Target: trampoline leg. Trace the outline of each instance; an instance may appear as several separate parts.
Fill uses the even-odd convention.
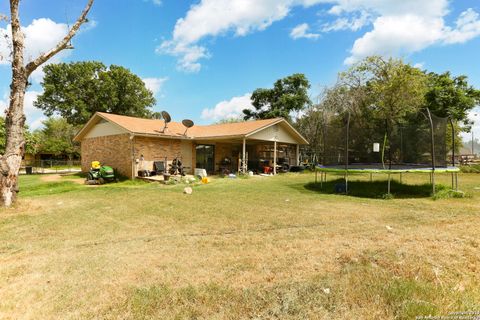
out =
[[[455,190],[458,191],[458,175],[455,171]]]
[[[345,194],[348,195],[348,170],[345,175]]]
[[[389,172],[388,177],[388,185],[387,194],[390,194],[391,188],[391,177]]]
[[[321,176],[320,189],[323,189],[323,172],[321,172]]]
[[[453,191],[454,187],[454,174],[452,171],[451,176],[451,188]]]
[[[435,187],[435,180],[434,171],[433,171],[431,176],[432,178],[432,194],[435,195],[435,190],[436,192]]]
[[[315,184],[319,183],[318,182],[317,175],[318,177],[318,172],[315,167]]]

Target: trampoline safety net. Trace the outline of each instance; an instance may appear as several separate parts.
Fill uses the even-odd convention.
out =
[[[355,117],[355,115],[348,115],[343,119],[336,118],[323,126],[322,139],[322,156],[321,161],[324,166],[355,168],[353,167],[388,169],[393,169],[409,167],[447,167],[449,163],[447,156],[448,151],[446,133],[449,127],[448,118],[441,118],[427,112],[418,114],[403,123],[393,123],[383,120],[367,120],[362,117]]]

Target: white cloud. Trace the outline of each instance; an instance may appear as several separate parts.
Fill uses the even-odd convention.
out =
[[[162,78],[143,78],[142,80],[145,84],[146,88],[150,90],[155,95],[160,92],[164,84],[168,79],[168,77],[164,77]]]
[[[212,108],[207,108],[203,109],[201,114],[201,118],[212,121],[216,121],[224,119],[238,118],[242,116],[242,111],[245,109],[253,109],[252,103],[250,98],[251,94],[249,93],[244,94],[246,95],[234,97],[229,100],[225,100],[218,103]]]
[[[8,106],[8,95],[6,92],[1,100],[0,98],[0,112],[1,112],[0,116],[4,117],[4,113]]]
[[[203,42],[208,38],[227,35],[244,36],[250,33],[264,30],[276,21],[284,19],[296,5],[307,7],[319,4],[332,5],[326,13],[334,18],[332,22],[322,23],[321,32],[328,32],[346,30],[357,31],[371,25],[371,29],[355,41],[345,62],[349,64],[359,60],[366,56],[375,54],[392,56],[408,54],[422,50],[433,45],[445,45],[466,42],[480,35],[480,16],[471,8],[460,14],[454,26],[447,26],[444,19],[449,13],[449,0],[431,0],[427,1],[409,0],[258,0],[202,0],[197,4],[191,6],[185,17],[177,20],[171,39],[165,41],[155,49],[157,53],[175,56],[178,60],[178,69],[189,72],[198,72],[201,68],[201,60],[210,58],[210,53]],[[308,32],[309,26],[306,22],[292,28],[290,35],[293,39],[304,38],[314,39],[319,37],[318,33]]]
[[[38,55],[47,51],[54,47],[68,32],[68,25],[61,23],[57,23],[47,18],[42,18],[38,19],[34,19],[30,25],[21,28],[25,35],[25,60],[28,61],[37,57]],[[11,44],[10,46],[11,25],[9,24],[4,28],[0,28],[0,34],[2,34],[0,41],[0,56],[9,57]],[[9,64],[9,60],[5,59],[0,62],[1,64]],[[7,35],[7,40],[3,35]]]
[[[24,58],[26,63],[31,60],[55,47],[58,42],[65,37],[68,32],[68,25],[63,23],[57,23],[48,18],[41,18],[39,19],[34,19],[30,25],[22,27],[25,37],[25,53]],[[4,28],[0,28],[0,57],[4,57],[0,61],[0,65],[10,65],[11,39],[11,25],[9,24]],[[70,54],[70,50],[63,50],[58,54],[51,58],[46,64],[57,63]],[[35,82],[40,82],[43,78],[43,66],[35,71],[31,76],[31,79]],[[94,20],[90,20],[81,30],[83,32],[95,28],[98,23]]]
[[[345,30],[357,31],[363,27],[371,23],[371,17],[367,12],[362,10],[358,16],[347,17],[337,18],[333,22],[324,24],[322,30],[324,32],[338,31]]]
[[[345,64],[351,64],[367,56],[374,54],[389,56],[391,55],[398,56],[421,50],[435,43],[442,38],[443,20],[439,18],[430,18],[414,15],[404,15],[402,16],[388,16],[380,17],[375,20],[373,30],[365,34],[360,38],[355,41],[351,51],[351,56],[345,60]]]
[[[145,2],[150,2],[157,6],[161,6],[163,2],[162,0],[142,0]]]
[[[470,8],[460,14],[456,22],[456,28],[452,30],[453,29],[447,29],[448,31],[446,34],[444,41],[447,44],[459,43],[463,43],[472,39],[480,35],[480,25],[479,14]]]
[[[302,24],[298,25],[294,28],[292,30],[290,34],[290,37],[294,39],[306,38],[309,39],[316,39],[321,35],[314,33],[310,33],[308,32],[309,26],[306,22]]]
[[[28,90],[30,91],[26,91],[24,99],[24,113],[26,116],[26,122],[30,128],[33,130],[38,128],[42,125],[42,121],[46,119],[41,110],[35,107],[34,107],[33,103],[42,92],[33,90]],[[5,93],[3,97],[0,101],[0,111],[3,113],[0,115],[4,116],[4,111],[8,106],[8,102],[9,98],[8,93]]]
[[[325,24],[323,31],[351,30],[356,31],[365,26],[373,23],[372,29],[356,40],[350,51],[351,55],[345,60],[345,64],[351,64],[369,55],[400,56],[420,51],[432,45],[445,45],[466,42],[480,35],[480,22],[479,15],[472,8],[461,13],[453,27],[446,26],[445,19],[449,12],[449,2],[445,0],[418,1],[414,0],[391,1],[373,0],[325,0],[333,5],[327,13],[338,17],[333,23]]]
[[[228,0],[203,0],[198,4],[191,6],[185,17],[177,20],[173,33],[172,40],[167,40],[155,49],[157,53],[173,55],[178,58],[178,69],[189,72],[198,72],[201,68],[200,60],[210,57],[207,47],[198,43],[207,37],[221,36],[231,32],[236,36],[244,36],[252,32],[264,30],[273,23],[286,17],[294,6],[309,6],[319,3],[325,0]]]

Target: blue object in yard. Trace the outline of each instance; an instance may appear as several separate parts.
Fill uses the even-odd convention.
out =
[[[334,192],[337,193],[346,193],[346,184],[344,183],[339,183],[335,184],[334,188]]]

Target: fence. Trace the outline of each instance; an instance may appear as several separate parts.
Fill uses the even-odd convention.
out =
[[[37,160],[35,161],[26,161],[22,165],[20,172],[22,174],[35,174],[56,173],[81,172],[81,160]]]

